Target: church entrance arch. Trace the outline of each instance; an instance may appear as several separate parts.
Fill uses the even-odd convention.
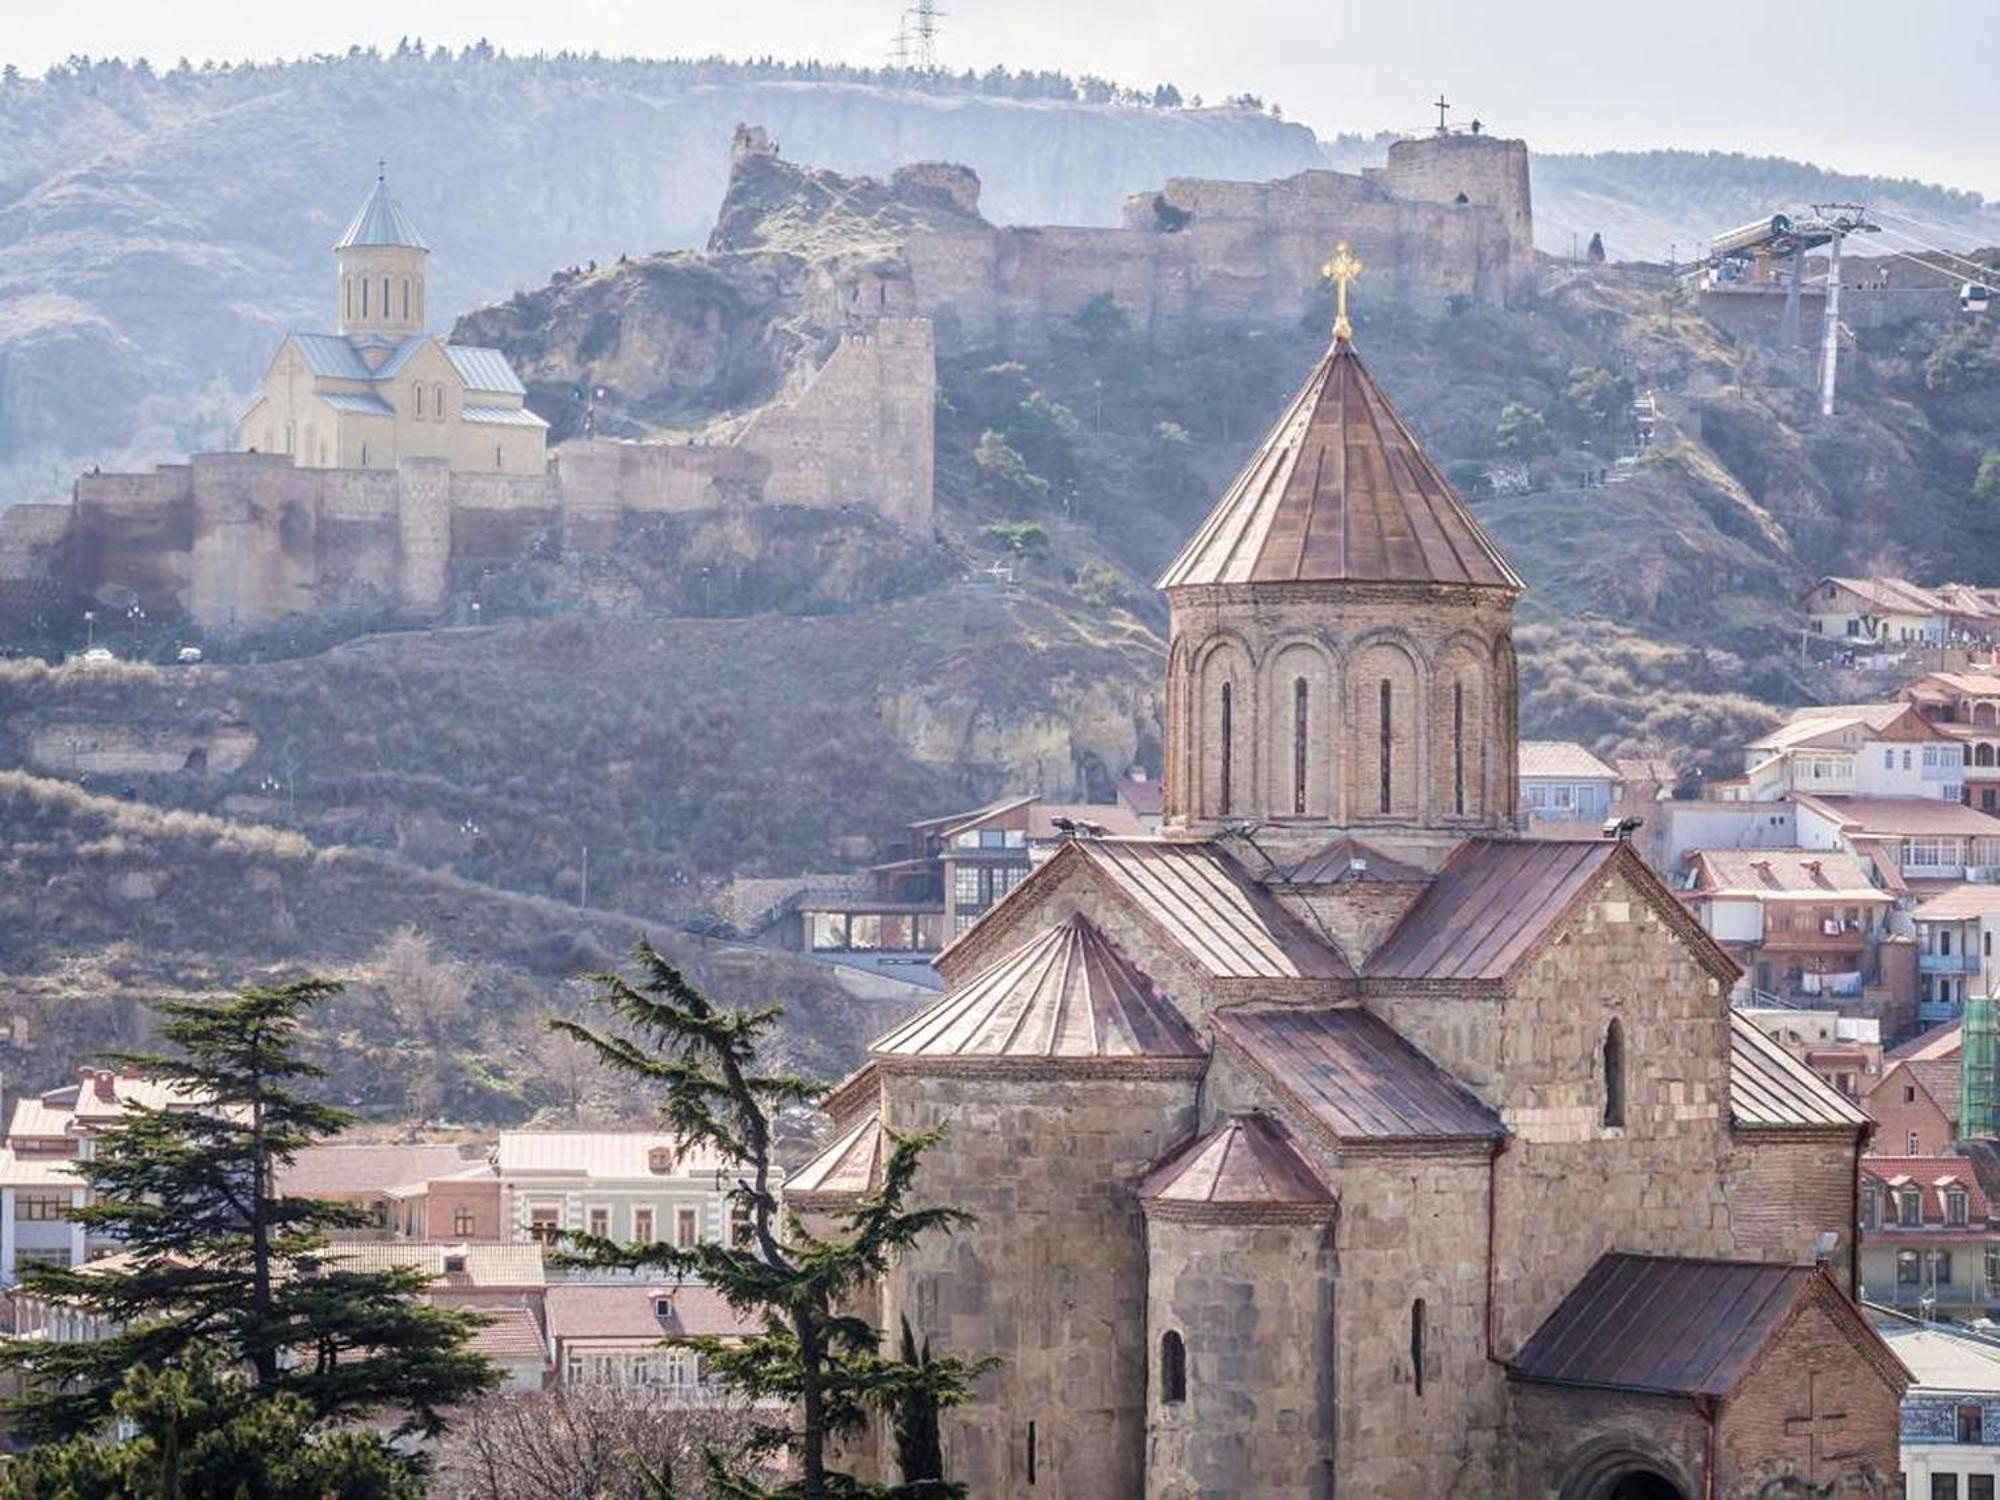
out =
[[[1611,1446],[1597,1447],[1571,1461],[1569,1477],[1559,1488],[1560,1500],[1689,1500],[1694,1491],[1677,1475],[1677,1466],[1645,1451],[1642,1446],[1621,1443]]]
[[[1654,1471],[1640,1470],[1625,1475],[1612,1482],[1611,1487],[1605,1492],[1606,1500],[1688,1500],[1680,1488],[1670,1480]]]

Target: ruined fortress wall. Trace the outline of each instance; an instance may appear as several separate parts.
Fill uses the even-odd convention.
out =
[[[0,510],[0,611],[15,617],[31,617],[40,607],[57,605],[66,593],[71,507],[53,504],[18,504]]]

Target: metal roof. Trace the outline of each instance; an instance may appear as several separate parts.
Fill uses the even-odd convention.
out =
[[[1794,802],[1829,819],[1849,834],[1872,834],[1892,837],[1951,836],[2000,837],[2000,820],[1956,801],[1935,797],[1863,797],[1821,794],[1795,794]]]
[[[757,1326],[754,1319],[734,1311],[714,1288],[698,1283],[660,1284],[618,1282],[556,1284],[547,1289],[545,1304],[549,1335],[552,1340],[642,1341],[653,1345],[668,1337],[711,1335],[726,1337],[745,1335]],[[662,1317],[658,1304],[669,1299],[671,1311]]]
[[[1374,1015],[1358,1007],[1273,1006],[1222,1010],[1215,1017],[1217,1033],[1259,1069],[1280,1093],[1340,1141],[1491,1139],[1505,1133],[1498,1116],[1464,1086]]]
[[[389,193],[384,178],[379,175],[376,184],[334,246],[336,250],[359,246],[400,246],[425,251],[429,248],[409,216]]]
[[[479,1164],[451,1144],[336,1144],[302,1148],[277,1174],[277,1188],[280,1193],[304,1196],[346,1192],[360,1193],[382,1191],[410,1183],[460,1174]]]
[[[1887,904],[1893,898],[1873,884],[1857,857],[1845,852],[1781,848],[1713,848],[1688,851],[1685,858],[1696,863],[1698,880],[1693,894],[1751,896],[1769,898],[1789,896]]]
[[[526,389],[501,351],[488,347],[447,344],[444,349],[468,391],[524,395]]]
[[[886,1056],[1048,1058],[1201,1058],[1207,1052],[1195,1030],[1147,975],[1129,962],[1091,921],[1078,912],[1040,933],[871,1046],[872,1053]]]
[[[1467,839],[1365,965],[1366,977],[1414,980],[1495,980],[1503,978],[1628,846],[1619,841],[1496,840]]]
[[[542,1244],[534,1242],[512,1243],[386,1241],[335,1243],[317,1256],[326,1269],[365,1273],[407,1268],[423,1271],[435,1281],[466,1288],[541,1288],[547,1280]],[[463,1270],[448,1269],[448,1261],[462,1261]]]
[[[1335,1194],[1300,1152],[1283,1125],[1260,1113],[1234,1114],[1219,1127],[1179,1150],[1154,1169],[1142,1183],[1138,1196],[1149,1201],[1220,1207],[1331,1205]]]
[[[2000,886],[1967,883],[1955,887],[1918,905],[1910,914],[1918,922],[1959,921],[2000,915]]]
[[[1555,777],[1576,780],[1618,780],[1618,773],[1581,744],[1570,741],[1525,740],[1519,741],[1518,776],[1523,779]]]
[[[521,407],[503,407],[467,404],[461,408],[461,415],[464,421],[471,423],[538,428],[549,426],[547,422],[533,412]]]
[[[1816,1075],[1746,1017],[1730,1011],[1731,1111],[1734,1124],[1746,1128],[1842,1127],[1850,1130],[1870,1123],[1870,1116],[1858,1105]]]
[[[377,376],[367,366],[356,347],[345,337],[338,334],[295,332],[289,335],[304,359],[311,373],[317,376],[371,382]]]
[[[656,1180],[713,1173],[726,1167],[712,1146],[686,1144],[673,1134],[652,1132],[599,1132],[501,1131],[494,1159],[502,1178],[528,1174],[552,1177],[579,1176],[595,1180]],[[666,1173],[652,1170],[654,1151],[666,1151],[672,1167]]]
[[[337,392],[319,392],[318,398],[338,411],[352,414],[391,417],[395,415],[394,409],[387,400],[377,395]]]
[[[1263,582],[1318,581],[1413,582],[1490,586],[1519,593],[1525,585],[1465,507],[1367,371],[1348,339],[1337,340],[1206,520],[1158,582],[1160,587]]]
[[[1428,883],[1432,877],[1429,871],[1387,855],[1356,839],[1342,835],[1284,870],[1281,877],[1283,883],[1291,885],[1329,884],[1345,880],[1404,883]]]
[[[804,1198],[825,1199],[854,1199],[880,1186],[883,1159],[883,1140],[879,1112],[873,1109],[840,1133],[786,1182],[784,1192],[788,1204]]]
[[[1662,1394],[1722,1398],[1732,1393],[1795,1307],[1822,1276],[1813,1267],[1659,1257],[1612,1253],[1601,1258],[1521,1349],[1511,1368],[1516,1376],[1530,1380]],[[1852,1307],[1836,1291],[1832,1300],[1860,1322]]]
[[[394,376],[421,350],[432,342],[432,336],[427,334],[413,334],[402,339],[387,358],[373,373],[371,379],[385,380]]]
[[[1147,839],[1080,839],[1064,847],[1080,851],[1170,942],[1213,978],[1352,978],[1353,970],[1340,953],[1249,877],[1233,859],[1215,844]]]

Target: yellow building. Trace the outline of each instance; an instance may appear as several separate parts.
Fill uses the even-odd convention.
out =
[[[454,472],[544,473],[547,423],[524,406],[525,389],[500,350],[455,345],[425,331],[427,244],[379,175],[375,187],[335,245],[337,333],[290,333],[265,372],[261,392],[239,422],[239,445],[250,450],[290,454],[300,467],[393,469],[406,459],[445,459]]]

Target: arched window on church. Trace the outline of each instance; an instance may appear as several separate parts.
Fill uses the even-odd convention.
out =
[[[410,318],[411,313],[410,280],[406,277],[401,280],[401,318],[407,322]]]
[[[1462,681],[1453,684],[1453,768],[1454,812],[1462,817],[1466,811],[1464,687]]]
[[[502,468],[502,445],[496,441],[494,453],[496,471]]]
[[[1412,1302],[1410,1317],[1410,1355],[1413,1371],[1415,1392],[1418,1397],[1423,1397],[1425,1381],[1426,1307],[1425,1299],[1417,1298]]]
[[[1393,805],[1393,692],[1391,679],[1383,678],[1379,686],[1378,730],[1379,734],[1379,811],[1385,815],[1391,813]]]
[[[369,316],[369,280],[365,276],[360,279],[360,315],[364,320]]]
[[[1295,815],[1304,816],[1308,809],[1309,686],[1306,678],[1302,676],[1294,680],[1293,785],[1293,810]]]
[[[441,382],[433,386],[435,419],[440,421],[444,420],[446,415],[444,391]]]
[[[425,388],[419,382],[414,385],[415,401],[415,416],[421,419],[424,415]]]
[[[1226,816],[1232,812],[1233,749],[1233,685],[1225,682],[1220,688],[1220,727],[1218,809],[1219,815]]]
[[[381,315],[385,320],[391,315],[390,278],[386,275],[382,278],[381,287]]]
[[[1606,1027],[1602,1047],[1604,1097],[1602,1123],[1607,1128],[1623,1128],[1626,1120],[1625,1093],[1625,1062],[1622,1023],[1614,1017]]]
[[[343,280],[344,292],[344,317],[351,321],[354,316],[354,283],[352,275]]]
[[[1178,1404],[1185,1401],[1187,1380],[1185,1344],[1181,1333],[1169,1330],[1162,1337],[1160,1351],[1160,1385],[1163,1404]]]

